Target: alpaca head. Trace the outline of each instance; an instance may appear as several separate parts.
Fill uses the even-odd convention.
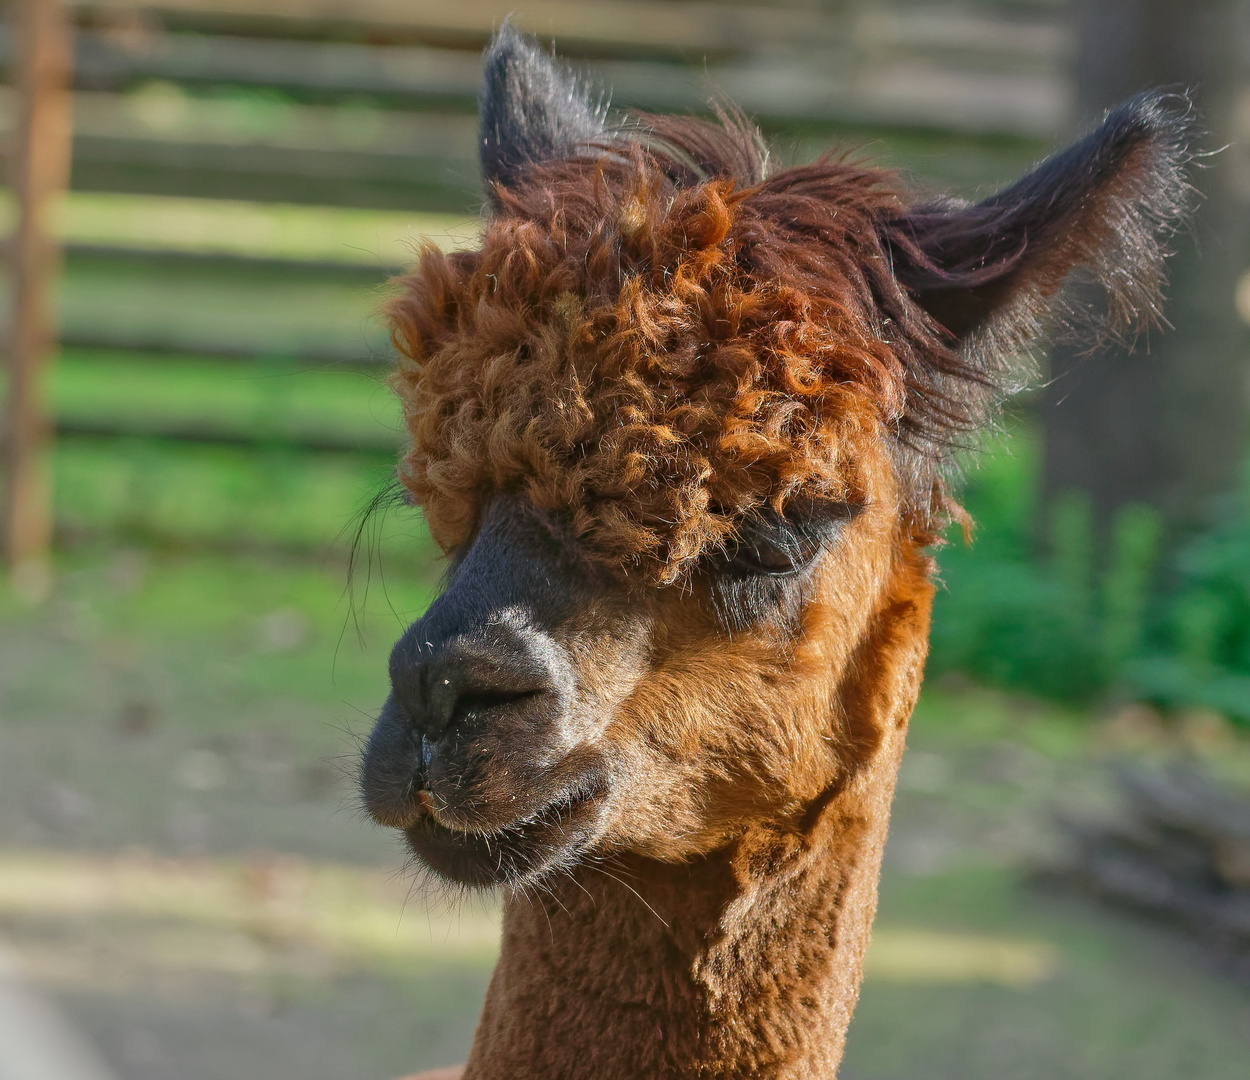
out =
[[[463,884],[524,886],[575,861],[626,851],[675,862],[717,849],[753,827],[797,831],[814,804],[857,775],[883,734],[873,694],[914,694],[924,657],[930,545],[957,508],[947,493],[949,455],[1017,381],[1018,354],[1054,309],[1073,270],[1102,286],[1102,325],[1118,332],[1154,315],[1161,281],[1162,239],[1184,202],[1185,102],[1145,95],[1114,111],[1097,131],[986,202],[908,205],[891,174],[834,159],[767,174],[757,134],[732,112],[716,123],[645,116],[613,130],[576,81],[506,27],[487,52],[482,149],[490,212],[479,250],[448,256],[428,248],[388,309],[401,362],[393,380],[412,437],[399,476],[450,561],[445,591],[394,647],[390,694],[369,743],[362,775],[366,803],[377,821],[402,829],[420,861]]]

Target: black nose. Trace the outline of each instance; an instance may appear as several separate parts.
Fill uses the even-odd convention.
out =
[[[566,756],[573,736],[570,726],[576,692],[572,651],[561,644],[585,606],[580,599],[581,563],[570,563],[548,527],[515,499],[494,498],[469,549],[454,567],[448,587],[398,641],[390,658],[391,693],[374,728],[364,755],[361,782],[366,803],[376,820],[406,828],[425,810],[479,824],[494,812],[501,824],[516,818],[515,790]]]
[[[568,658],[544,633],[500,620],[467,632],[426,640],[432,629],[422,620],[409,629],[392,652],[390,671],[393,695],[401,713],[424,740],[437,741],[451,736],[468,723],[480,724],[492,717],[531,711],[528,704],[563,705],[571,686],[571,673]]]
[[[423,789],[438,791],[438,804],[445,809],[474,798],[474,786],[482,781],[481,768],[506,772],[508,760],[543,747],[569,706],[573,685],[571,661],[543,632],[494,620],[476,629],[441,636],[428,619],[414,624],[395,646],[390,662],[392,690],[368,742],[361,777],[366,804],[376,821],[397,827],[408,827],[420,817],[418,794]]]

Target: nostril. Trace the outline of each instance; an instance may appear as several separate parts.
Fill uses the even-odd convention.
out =
[[[449,738],[454,727],[467,723],[477,728],[496,722],[539,723],[540,703],[564,701],[571,689],[572,679],[568,658],[560,647],[536,631],[523,633],[494,625],[477,632],[458,634],[445,641],[432,637],[431,653],[412,662],[406,653],[392,664],[391,678],[395,696],[403,703],[415,731],[436,742]]]
[[[515,705],[540,696],[546,692],[543,688],[518,691],[473,689],[460,694],[456,699],[450,712],[448,726],[457,725],[470,716],[480,715],[496,708]]]

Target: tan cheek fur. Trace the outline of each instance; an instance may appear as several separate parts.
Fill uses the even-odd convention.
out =
[[[614,812],[620,829],[610,829],[606,840],[654,857],[677,860],[714,849],[751,822],[795,814],[821,792],[852,774],[865,749],[838,696],[856,642],[861,640],[892,577],[898,526],[892,474],[880,459],[863,471],[874,478],[868,507],[845,530],[820,567],[796,634],[781,639],[768,629],[728,635],[697,599],[676,589],[662,590],[652,624],[663,631],[652,643],[651,667],[617,708],[604,737],[629,780]],[[586,671],[599,667],[592,653]]]

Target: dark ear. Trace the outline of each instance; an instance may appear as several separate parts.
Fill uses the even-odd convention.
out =
[[[508,23],[504,22],[483,56],[485,82],[481,105],[480,149],[483,180],[493,202],[496,186],[511,186],[529,164],[573,156],[603,135],[606,105],[593,102],[586,88],[575,77]]]
[[[1098,312],[1112,332],[1125,333],[1159,317],[1168,237],[1185,218],[1190,190],[1185,173],[1195,132],[1193,111],[1186,95],[1151,91],[1132,99],[1110,112],[1096,130],[1047,160],[1015,184],[975,206],[937,203],[915,208],[890,224],[887,234],[897,278],[921,306],[962,344],[971,342],[988,351],[990,363],[1031,340],[1052,312],[1062,285],[1073,271],[1097,284],[1105,294],[1105,312]]]

